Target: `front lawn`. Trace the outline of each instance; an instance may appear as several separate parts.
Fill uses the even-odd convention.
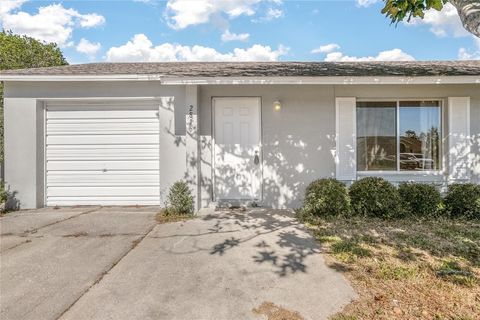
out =
[[[331,267],[341,271],[349,278],[359,295],[359,299],[351,303],[340,313],[334,316],[334,320],[378,319],[480,319],[480,222],[433,218],[421,220],[407,219],[388,221],[375,218],[351,217],[345,218],[340,216],[327,219],[317,219],[307,224],[321,243],[327,256],[327,262]]]

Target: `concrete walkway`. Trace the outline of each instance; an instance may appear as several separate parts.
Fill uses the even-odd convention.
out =
[[[102,207],[104,208],[46,209],[11,214],[0,219],[2,235],[1,239],[0,318],[9,319],[268,319],[263,314],[251,310],[273,303],[289,312],[296,312],[305,319],[325,319],[351,301],[356,295],[342,275],[326,266],[318,246],[314,240],[288,211],[258,209],[246,211],[222,211],[204,210],[195,219],[184,222],[156,225],[154,216],[158,209],[149,207],[134,208]]]

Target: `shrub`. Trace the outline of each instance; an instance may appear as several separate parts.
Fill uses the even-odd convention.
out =
[[[306,189],[304,204],[302,210],[304,214],[318,217],[335,216],[343,214],[348,214],[350,211],[350,202],[346,186],[341,182],[332,178],[327,179],[321,179],[313,181]]]
[[[3,183],[0,183],[0,214],[4,214],[7,210],[7,203],[9,196],[9,194],[7,190],[6,191]]]
[[[194,210],[194,202],[193,197],[189,188],[186,182],[182,181],[178,181],[173,184],[169,191],[167,198],[165,211],[165,215],[169,216],[176,215],[189,215],[193,214]]]
[[[470,219],[480,219],[480,185],[468,183],[469,184],[453,184],[449,186],[447,193],[444,200],[446,210],[448,214],[452,217],[458,217]]]
[[[398,191],[392,184],[382,178],[374,177],[367,177],[353,183],[349,190],[352,208],[354,213],[355,214],[367,217],[392,218],[401,216],[400,203],[400,199]]]
[[[0,203],[5,203],[7,201],[8,197],[8,193],[5,189],[3,183],[0,183]]]
[[[403,212],[407,215],[421,217],[425,217],[432,216],[438,213],[442,203],[442,199],[439,191],[433,185],[418,183],[401,183],[398,189]]]

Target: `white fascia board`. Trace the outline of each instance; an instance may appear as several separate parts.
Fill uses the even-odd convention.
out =
[[[158,75],[138,75],[134,74],[116,75],[0,75],[0,81],[11,81],[30,82],[28,81],[37,82],[42,82],[71,81],[69,82],[78,81],[159,81],[162,77]]]
[[[380,77],[191,77],[187,78],[173,77],[164,77],[160,75],[152,74],[143,75],[139,74],[113,75],[63,75],[59,76],[49,75],[0,75],[0,81],[87,81],[158,81],[166,85],[222,85],[226,84],[255,85],[295,84],[299,85],[304,84],[347,85],[376,84],[480,84],[480,75],[476,76],[471,76],[407,77],[382,76]]]
[[[229,84],[240,84],[244,85],[253,84],[257,85],[280,84],[324,84],[329,85],[333,84],[337,85],[360,84],[480,84],[480,75],[478,76],[454,76],[432,77],[392,77],[388,76],[382,77],[239,77],[205,78],[168,78],[166,77],[161,79],[162,84],[167,84],[176,85],[181,84],[185,85],[192,84],[200,85]]]

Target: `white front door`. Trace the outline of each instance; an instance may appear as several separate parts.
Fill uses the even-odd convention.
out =
[[[213,102],[214,118],[214,170],[215,178],[214,185],[215,200],[242,200],[261,201],[261,196],[262,165],[260,116],[261,104],[260,98],[214,98]]]

